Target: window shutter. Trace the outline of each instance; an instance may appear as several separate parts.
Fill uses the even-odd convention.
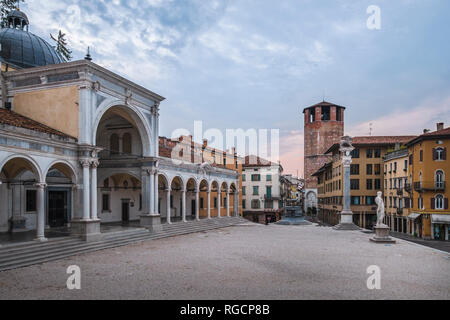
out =
[[[448,200],[450,199],[446,198],[444,200],[444,209],[447,210],[449,209],[449,201]]]
[[[445,147],[442,154],[443,158],[443,160],[447,160],[446,157],[446,153],[447,149]]]
[[[437,160],[437,156],[436,149],[434,148],[432,149],[433,161]]]
[[[431,198],[431,209],[434,210],[435,208],[435,198]]]

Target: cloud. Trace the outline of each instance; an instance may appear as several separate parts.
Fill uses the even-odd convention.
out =
[[[373,129],[372,134],[376,136],[395,135],[410,135],[421,134],[424,129],[436,130],[436,123],[445,121],[448,127],[450,119],[450,97],[443,99],[429,99],[410,109],[404,108],[396,110],[373,120],[360,123],[350,128],[348,133],[352,136],[362,136],[369,135],[370,127]]]
[[[376,118],[371,121],[363,122],[349,127],[348,134],[352,136],[365,136],[369,135],[370,124],[372,124],[373,132],[373,136],[404,135],[418,135],[422,133],[424,129],[436,130],[436,123],[440,122],[444,122],[447,128],[450,126],[450,97],[442,99],[430,99],[425,101],[410,109],[404,109],[394,110],[390,113]],[[303,176],[304,164],[304,135],[303,131],[291,131],[289,134],[281,138],[280,149],[280,159],[286,173],[297,175],[297,169],[301,177]]]
[[[280,148],[280,160],[282,165],[284,169],[284,174],[292,174],[297,177],[297,172],[300,177],[303,177],[304,165],[304,137],[303,132],[299,131],[291,131],[288,135],[281,137]]]

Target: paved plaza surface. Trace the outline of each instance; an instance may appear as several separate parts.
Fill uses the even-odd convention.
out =
[[[147,242],[82,255],[55,262],[0,273],[0,299],[199,299],[285,299],[450,299],[450,254],[399,239],[396,245],[382,245],[368,242],[372,235],[357,231],[347,232],[335,231],[328,227],[306,226],[265,226],[249,224],[230,228]],[[82,271],[81,290],[68,290],[66,268],[72,265],[78,265]],[[367,285],[367,268],[374,264],[381,268],[381,290],[368,290]]]

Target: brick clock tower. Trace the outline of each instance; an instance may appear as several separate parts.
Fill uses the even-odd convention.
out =
[[[324,154],[332,145],[340,142],[340,138],[344,136],[344,117],[345,107],[339,106],[325,101],[304,109],[304,163],[305,185],[305,211],[309,208],[317,208],[317,201],[318,197],[317,192],[317,178],[311,176],[331,159],[329,156]]]

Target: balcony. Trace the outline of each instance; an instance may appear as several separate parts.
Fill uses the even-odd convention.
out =
[[[410,183],[406,183],[404,189],[407,193],[411,193],[412,189],[412,185]]]
[[[446,182],[415,182],[414,185],[414,190],[418,192],[435,191],[433,192],[441,191],[445,191],[446,184],[444,183]]]

